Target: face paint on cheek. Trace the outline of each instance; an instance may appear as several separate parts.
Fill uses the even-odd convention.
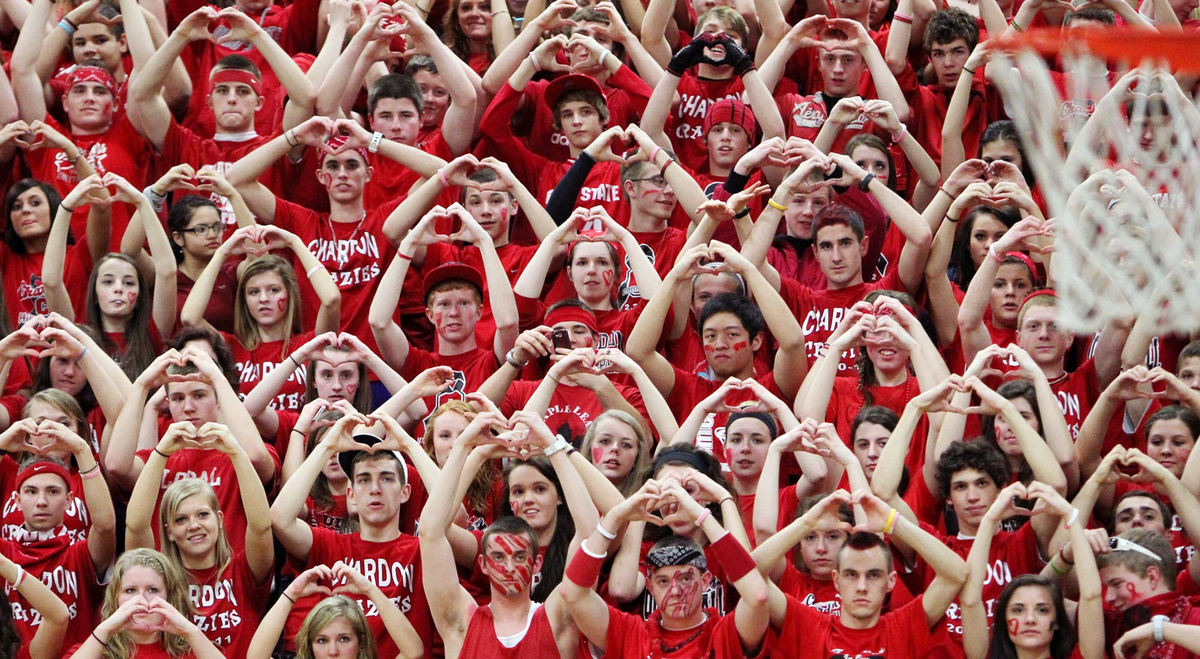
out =
[[[126,294],[127,302],[128,306],[133,306],[136,302],[138,296],[138,292],[130,292]]]
[[[614,273],[611,271],[606,271],[602,273],[602,281],[605,288],[611,288],[614,277]]]
[[[594,465],[599,465],[602,460],[605,450],[603,447],[597,446],[592,446],[592,461]]]
[[[1007,622],[1008,630],[1010,637],[1016,636],[1019,630],[1020,625],[1020,621],[1016,618],[1010,618]]]
[[[281,312],[285,312],[287,308],[288,302],[287,297],[281,298],[276,301],[277,310]]]
[[[732,350],[736,351],[744,349],[748,347],[748,341],[740,341],[732,344]]]
[[[1135,584],[1131,582],[1126,582],[1123,587],[1126,591],[1126,594],[1129,599],[1129,604],[1137,603],[1141,600],[1141,596],[1137,589]]]
[[[703,349],[705,353],[711,353],[715,351],[715,347],[711,345],[705,345],[704,344]]]
[[[489,572],[489,580],[495,588],[508,595],[514,595],[528,588],[532,582],[532,560],[528,559],[519,563],[513,562],[511,568],[504,562],[494,560],[490,555],[486,555],[484,560]],[[529,555],[531,546],[529,539],[522,535],[508,534],[496,534],[490,539],[505,555],[510,556],[522,551]]]
[[[700,580],[694,580],[689,584],[680,584],[676,578],[672,580],[672,590],[674,591],[675,599],[670,605],[669,609],[675,616],[682,617],[690,613],[693,601],[701,585]]]

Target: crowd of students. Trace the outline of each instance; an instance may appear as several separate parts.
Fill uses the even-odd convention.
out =
[[[1153,30],[1190,24],[1191,0],[1022,1],[842,0],[619,0],[399,0],[238,0],[224,9],[191,0],[0,1],[0,154],[5,190],[0,253],[0,657],[734,657],[1011,659],[1200,656],[1200,563],[1191,562],[1200,533],[1200,342],[1130,317],[1083,337],[1060,327],[1052,264],[1055,226],[990,72],[988,37],[1032,28]],[[1103,95],[1058,76],[1063,127],[1123,121],[1143,135],[1135,162],[1099,162],[1135,187],[1148,168],[1172,166],[1166,105],[1154,100],[1193,81],[1092,68],[1113,90]],[[1185,190],[1153,189],[1164,204]],[[1139,94],[1149,111],[1124,112]]]

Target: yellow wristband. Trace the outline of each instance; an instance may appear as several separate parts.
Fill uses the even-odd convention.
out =
[[[883,528],[883,534],[888,535],[894,531],[894,525],[898,515],[898,513],[894,508],[890,512]]]
[[[787,212],[787,207],[780,204],[772,199],[768,199],[768,204],[769,206],[778,210],[782,212]]]

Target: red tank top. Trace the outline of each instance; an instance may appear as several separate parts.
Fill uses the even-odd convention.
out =
[[[495,631],[492,612],[489,606],[480,606],[476,608],[469,622],[460,655],[464,657],[494,657],[502,659],[553,657],[559,654],[552,628],[546,614],[544,606],[536,605],[537,609],[534,613],[524,637],[511,649],[500,644]]]

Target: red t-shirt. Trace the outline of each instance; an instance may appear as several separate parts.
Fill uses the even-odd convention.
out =
[[[809,288],[792,279],[781,279],[780,294],[800,322],[806,341],[806,354],[810,367],[828,347],[828,339],[837,328],[846,312],[856,303],[862,300],[871,292],[877,290],[904,290],[897,271],[893,268],[887,276],[876,282],[862,283],[845,288],[820,290]],[[838,369],[840,375],[849,376],[856,375],[857,349],[851,349],[843,353]]]
[[[232,333],[234,328],[234,316],[235,298],[238,285],[237,270],[238,264],[226,263],[219,272],[210,295],[209,302],[204,311],[203,318],[221,333]],[[179,322],[179,316],[194,286],[195,282],[182,271],[177,271],[176,277],[177,297],[177,327],[183,327]]]
[[[284,362],[289,360],[289,354],[315,337],[311,330],[285,340],[263,342],[253,350],[249,350],[233,335],[223,335],[233,352],[235,363],[239,378],[239,393],[248,394],[261,382],[262,378]],[[303,408],[307,372],[306,368],[295,368],[271,403],[272,409],[299,411]]]
[[[296,234],[330,273],[341,294],[341,330],[358,336],[370,349],[378,351],[368,320],[368,310],[383,270],[391,261],[396,248],[383,233],[383,224],[396,204],[369,209],[360,222],[332,222],[328,213],[319,213],[276,197],[274,225]],[[301,293],[304,305],[304,317],[316,319],[320,302],[306,276],[301,281]],[[298,273],[305,270],[293,256],[293,267]]]
[[[76,135],[48,114],[43,121],[73,141],[80,148],[99,175],[112,172],[124,177],[137,189],[145,188],[147,167],[152,153],[150,145],[133,127],[126,115],[114,116],[112,126],[105,132],[92,135]],[[23,152],[33,178],[52,184],[64,199],[79,182],[75,169],[64,151],[48,145],[41,149]],[[119,251],[120,241],[132,215],[131,207],[123,203],[117,203],[112,206],[110,251]],[[72,234],[81,241],[85,235],[89,208],[83,204],[70,217]]]
[[[1082,424],[1100,393],[1100,385],[1094,361],[1090,358],[1075,370],[1050,382],[1050,386],[1058,400],[1073,440],[1077,436]]]
[[[685,371],[673,366],[676,384],[666,398],[668,405],[675,413],[681,424],[694,408],[717,389],[722,384]],[[715,412],[709,414],[702,423],[696,437],[696,446],[713,454],[721,462],[723,470],[729,471],[724,448],[725,427],[729,416],[729,412]],[[773,394],[782,398],[783,396],[775,380],[773,371],[754,377]],[[735,406],[743,402],[755,399],[755,395],[747,390],[731,392],[726,399],[726,405]]]
[[[312,545],[305,568],[342,561],[356,568],[366,579],[380,588],[383,592],[406,616],[425,645],[425,655],[430,657],[434,629],[422,582],[421,564],[418,539],[414,536],[402,534],[395,540],[384,542],[371,542],[363,540],[359,534],[339,534],[324,528],[312,528]],[[384,627],[375,604],[360,596],[348,595],[358,603],[363,610],[377,643],[378,654],[382,657],[397,657],[398,649]],[[289,649],[293,648],[296,635],[309,611],[322,599],[319,595],[299,599],[289,614],[283,636]]]
[[[744,100],[744,86],[740,77],[735,76],[722,80],[703,79],[690,70],[681,78],[677,90],[679,102],[672,110],[665,128],[677,155],[678,161],[694,172],[707,170],[708,150],[703,128],[704,120],[711,105],[724,99]],[[750,136],[752,144],[755,136]]]
[[[907,659],[923,656],[933,643],[933,637],[924,613],[921,596],[895,611],[882,615],[873,627],[866,629],[851,629],[842,624],[840,616],[833,616],[806,605],[788,595],[786,616],[782,629],[769,631],[767,645],[773,648],[773,656],[801,659],[833,659],[837,657],[870,657],[882,659]]]
[[[996,531],[988,558],[988,573],[982,588],[982,599],[988,614],[989,628],[993,622],[995,603],[1006,584],[1016,577],[1025,574],[1037,574],[1042,567],[1037,540],[1031,525],[1026,524],[1016,531]],[[948,547],[965,560],[969,553],[974,539],[960,536],[946,536],[929,525],[922,523],[922,528],[937,537]],[[961,609],[956,598],[946,611],[946,633],[961,646],[962,638]],[[925,586],[932,581],[934,574],[923,561],[919,561],[914,574],[920,576]]]
[[[18,494],[16,486],[16,477],[19,471],[19,463],[9,455],[2,455],[0,459],[0,492],[5,494],[0,530],[0,539],[22,542],[31,535],[24,527],[25,519],[18,502]],[[83,492],[82,482],[74,467],[69,467],[70,477],[68,484],[72,495],[64,511],[63,523],[59,530],[72,542],[86,539],[91,522],[85,502],[79,495]]]
[[[681,659],[699,659],[709,657],[746,657],[750,655],[743,651],[732,614],[722,616],[714,609],[706,609],[707,618],[699,627],[683,630],[668,630],[661,625],[660,614],[656,611],[648,620],[620,611],[609,605],[609,622],[605,642],[605,657],[643,657],[652,658],[669,657]]]
[[[42,276],[43,253],[31,254],[19,254],[12,251],[7,244],[0,242],[0,275],[3,281],[3,294],[10,325],[14,328],[19,327],[34,315],[42,315],[50,313],[45,299]],[[93,264],[84,234],[75,234],[77,239],[74,245],[68,247],[65,254],[63,282],[75,308],[77,317],[81,317],[87,292],[88,282]],[[6,217],[3,224],[7,225],[9,221]]]
[[[8,540],[0,540],[0,552],[22,567],[30,577],[40,578],[68,608],[71,623],[66,630],[61,644],[65,647],[84,642],[100,620],[98,614],[103,595],[86,540],[72,541],[63,528],[59,528],[18,543]],[[42,618],[8,582],[3,587],[12,607],[12,619],[22,640],[27,643],[32,639]]]
[[[935,85],[929,86],[919,84],[910,64],[897,79],[912,111],[908,124],[913,135],[935,161],[940,164],[942,151],[942,130],[953,89],[943,89]],[[962,140],[965,153],[971,158],[978,152],[982,133],[991,122],[1005,117],[1000,96],[992,85],[985,80],[984,71],[976,71],[963,123]]]
[[[271,584],[270,574],[260,583],[256,582],[244,553],[237,553],[223,574],[219,574],[217,567],[198,570],[189,570],[189,594],[193,608],[192,620],[211,642],[229,658],[245,657],[251,640],[265,610]]]
[[[800,603],[835,618],[839,618],[841,611],[841,597],[832,580],[823,581],[814,578],[809,574],[796,568],[790,561],[786,561],[784,571],[780,578],[778,586],[789,598],[793,598]],[[885,601],[883,612],[898,610],[913,600],[913,596],[903,582],[898,580]]]
[[[445,355],[434,353],[410,346],[409,354],[400,374],[407,380],[411,380],[424,371],[435,366],[449,366],[454,370],[454,384],[450,391],[442,392],[433,403],[439,404],[455,398],[443,396],[452,393],[463,394],[473,392],[491,376],[500,365],[492,347],[478,347],[474,350],[454,355]],[[437,407],[430,407],[431,413]]]
[[[585,433],[595,418],[606,410],[601,404],[594,392],[584,387],[560,383],[554,390],[544,416],[547,426],[558,435],[566,439],[576,447],[581,446]],[[501,412],[507,416],[524,407],[541,382],[528,380],[519,380],[512,383],[500,405]],[[639,389],[624,384],[613,383],[619,393],[645,417],[649,417]]]
[[[825,420],[835,424],[839,434],[849,447],[853,439],[851,431],[854,419],[864,406],[865,398],[857,377],[840,377],[835,379],[828,403]],[[872,396],[872,404],[886,407],[900,416],[910,400],[921,393],[920,386],[915,375],[909,374],[905,382],[896,386],[871,385],[864,390]],[[905,457],[905,465],[911,475],[919,475],[924,464],[928,418],[923,415],[913,433],[910,448]]]
[[[524,89],[525,112],[532,112],[532,120],[526,142],[530,150],[556,160],[566,160],[569,156],[568,141],[561,131],[554,129],[554,118],[552,109],[545,103],[545,90],[550,82],[545,80],[531,80]],[[626,126],[632,123],[639,123],[653,90],[647,83],[627,66],[623,65],[602,85],[609,116],[608,126]]]
[[[191,165],[195,171],[208,166],[224,176],[234,163],[272,138],[269,134],[254,133],[246,135],[221,135],[208,138],[180,125],[172,118],[163,142],[162,152],[155,159],[155,171],[164,172],[175,165],[185,163]],[[231,204],[224,196],[209,192],[206,196],[216,205],[229,234],[236,227],[237,221]],[[185,190],[175,194],[187,194]]]
[[[216,494],[219,507],[224,517],[224,529],[234,553],[244,552],[245,533],[248,524],[233,464],[229,456],[212,449],[183,449],[174,453],[167,459],[158,497],[154,509],[158,511],[163,493],[172,483],[185,478],[198,478],[208,483]],[[273,447],[265,446],[275,464],[276,478],[281,472],[280,460]],[[151,449],[139,450],[136,455],[144,461],[148,459]],[[156,542],[160,542],[160,525],[152,523]],[[273,491],[274,483],[264,483],[267,493]]]
[[[539,603],[534,602],[531,607],[528,625],[522,638],[517,644],[511,647],[506,647],[497,639],[492,612],[489,606],[477,606],[468,623],[459,657],[492,657],[504,659],[516,659],[528,657],[551,657],[559,655],[555,637],[544,607]]]

